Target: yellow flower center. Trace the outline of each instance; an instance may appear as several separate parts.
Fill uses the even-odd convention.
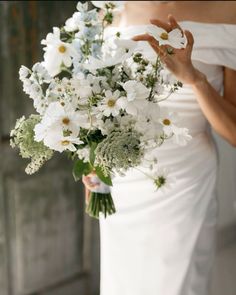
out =
[[[169,126],[167,125],[171,125],[171,121],[168,119],[163,119],[163,124]]]
[[[168,40],[168,33],[164,32],[160,35],[160,38],[164,40]]]
[[[61,144],[64,146],[71,144],[69,143],[71,142],[67,140],[63,140],[62,142],[61,140]]]
[[[65,53],[66,49],[67,48],[63,45],[61,45],[60,47],[59,45],[58,51],[61,53]]]
[[[63,124],[68,125],[70,123],[70,119],[66,117],[62,119]]]
[[[113,99],[109,99],[107,103],[108,106],[110,107],[114,107],[114,106],[116,103],[117,102]]]

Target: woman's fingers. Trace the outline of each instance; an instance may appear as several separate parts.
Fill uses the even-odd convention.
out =
[[[192,33],[189,31],[185,30],[184,33],[186,37],[187,41],[186,49],[188,53],[189,52],[191,54],[194,42],[194,39]]]
[[[91,193],[89,189],[85,187],[85,199],[86,205],[88,205],[90,198]]]
[[[132,38],[134,41],[145,41],[152,42],[156,41],[157,42],[155,38],[148,34],[139,34],[141,35],[137,35]]]
[[[171,30],[178,28],[180,31],[181,29],[181,31],[183,35],[183,31],[179,24],[177,22],[175,18],[170,14],[168,16],[169,23],[170,21]]]
[[[161,47],[160,49],[159,44],[157,40],[152,36],[148,34],[141,34],[143,35],[138,35],[133,37],[132,39],[135,41],[147,41],[158,54],[162,53],[161,52]]]
[[[141,34],[143,35],[138,35],[133,37],[132,39],[135,41],[147,41],[157,54],[160,56],[161,60],[165,63],[169,56],[170,55],[174,53],[174,48],[170,46],[159,46],[159,44],[157,40],[152,36],[148,34]],[[173,52],[168,52],[168,50],[170,50]]]
[[[168,32],[172,30],[171,25],[167,23],[157,19],[151,19],[150,22],[152,24],[162,28]]]
[[[95,176],[93,175],[86,175],[88,176],[83,176],[82,179],[82,181],[86,188],[89,188],[87,189],[91,190],[99,185],[97,183],[93,183],[91,180],[91,177]]]

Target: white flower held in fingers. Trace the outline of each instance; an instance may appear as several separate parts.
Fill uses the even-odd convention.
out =
[[[53,28],[53,33],[49,33],[46,38],[46,40],[42,40],[41,43],[42,44],[47,46],[44,49],[45,53],[44,56],[44,60],[43,64],[51,76],[55,76],[61,72],[61,66],[64,65],[69,68],[72,64],[72,60],[73,56],[74,58],[78,57],[78,55],[75,49],[71,44],[61,41],[60,36],[60,29],[56,27]]]
[[[121,84],[127,94],[127,97],[124,97],[119,100],[119,103],[122,108],[126,110],[127,113],[136,116],[140,110],[141,110],[146,107],[147,103],[148,103],[146,99],[148,97],[150,90],[145,87],[142,83],[134,80],[131,80]]]
[[[163,45],[169,45],[177,49],[183,48],[185,47],[186,39],[184,35],[183,37],[181,30],[177,28],[169,32],[166,31],[162,28],[155,25],[149,25],[147,29],[147,33],[152,36],[158,41],[160,46]]]
[[[103,115],[107,117],[108,117],[111,115],[115,116],[119,115],[119,112],[121,108],[119,101],[123,98],[121,97],[120,96],[120,91],[116,90],[116,91],[112,93],[110,90],[106,90],[108,91],[105,91],[105,97],[101,103],[98,107],[101,112],[102,110]]]

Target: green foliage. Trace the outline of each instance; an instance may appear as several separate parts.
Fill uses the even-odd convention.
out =
[[[91,164],[80,159],[79,159],[75,161],[73,168],[73,176],[75,180],[76,181],[77,181],[82,178],[83,175],[87,175],[92,172],[93,168]]]
[[[111,177],[110,175],[104,175],[102,168],[98,166],[95,167],[96,174],[99,178],[101,181],[110,186],[112,186],[112,182]]]

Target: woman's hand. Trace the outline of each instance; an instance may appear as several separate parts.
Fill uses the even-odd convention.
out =
[[[162,28],[168,32],[172,31],[173,29],[177,28],[181,30],[183,34],[185,34],[187,40],[187,44],[185,48],[177,49],[174,48],[169,45],[165,45],[159,46],[159,42],[155,38],[148,34],[139,35],[132,38],[135,41],[147,41],[152,47],[160,57],[161,60],[165,65],[170,72],[175,75],[175,77],[183,83],[193,85],[200,79],[204,78],[204,75],[196,69],[194,67],[191,60],[191,55],[194,42],[193,35],[188,31],[183,31],[173,16],[169,15],[168,18],[169,22],[167,23],[163,22],[159,20],[151,20],[152,24]],[[171,54],[167,52],[171,52]]]
[[[82,181],[85,187],[85,200],[87,205],[89,202],[91,191],[94,187],[95,188],[98,184],[92,182],[91,179],[93,177],[97,174],[94,173],[91,173],[86,176],[84,176],[82,177]]]

